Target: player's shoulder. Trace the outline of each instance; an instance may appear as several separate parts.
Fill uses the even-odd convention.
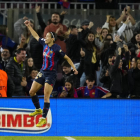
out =
[[[61,50],[61,48],[58,44],[54,44],[53,47],[53,49],[57,51]]]

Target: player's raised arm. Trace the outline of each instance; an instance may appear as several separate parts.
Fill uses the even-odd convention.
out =
[[[38,41],[39,41],[39,36],[38,35],[33,29],[30,25],[30,21],[26,20],[24,23],[30,31],[33,37]]]
[[[78,72],[75,67],[73,63],[70,58],[66,55],[65,54],[64,59],[66,59],[68,63],[72,66],[74,73],[75,74],[76,74],[77,76]]]

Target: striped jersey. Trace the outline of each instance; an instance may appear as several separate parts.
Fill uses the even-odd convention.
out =
[[[65,54],[61,49],[59,45],[55,44],[54,44],[50,47],[46,44],[45,43],[45,39],[43,38],[39,38],[39,42],[42,46],[43,44],[43,61],[42,68],[40,69],[45,70],[51,70],[49,71],[55,70],[56,72],[57,67],[57,63],[59,60],[59,59],[64,57],[65,55]]]
[[[78,96],[82,97],[95,98],[100,98],[105,95],[110,91],[106,89],[99,86],[93,86],[93,88],[92,89],[88,89],[87,85],[86,87],[81,87],[77,89],[77,92]]]

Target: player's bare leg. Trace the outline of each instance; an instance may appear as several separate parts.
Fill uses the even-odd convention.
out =
[[[40,127],[47,123],[46,121],[46,117],[49,110],[50,104],[50,94],[52,93],[53,87],[47,83],[45,83],[44,94],[44,105],[42,118],[40,118],[39,123],[35,126]]]
[[[32,101],[34,105],[36,108],[35,112],[29,114],[29,116],[34,116],[40,114],[42,114],[43,111],[41,110],[38,96],[37,97],[36,92],[43,86],[35,81],[33,81],[33,83],[29,92],[30,96],[32,97]]]

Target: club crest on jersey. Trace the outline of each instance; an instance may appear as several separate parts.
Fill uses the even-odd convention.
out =
[[[59,51],[60,52],[62,52],[61,48]]]
[[[52,119],[51,110],[49,109],[48,113],[46,118],[47,124],[45,124],[41,127],[36,127],[36,125],[39,121],[39,120],[42,116],[43,115],[38,115],[34,117],[30,117],[29,114],[30,113],[34,111],[34,110],[27,109],[15,108],[0,108],[0,132],[5,132],[22,133],[28,133],[32,134],[39,133],[43,133],[47,131],[51,128],[52,123]]]
[[[52,52],[54,51],[50,51],[50,54],[54,53]]]

